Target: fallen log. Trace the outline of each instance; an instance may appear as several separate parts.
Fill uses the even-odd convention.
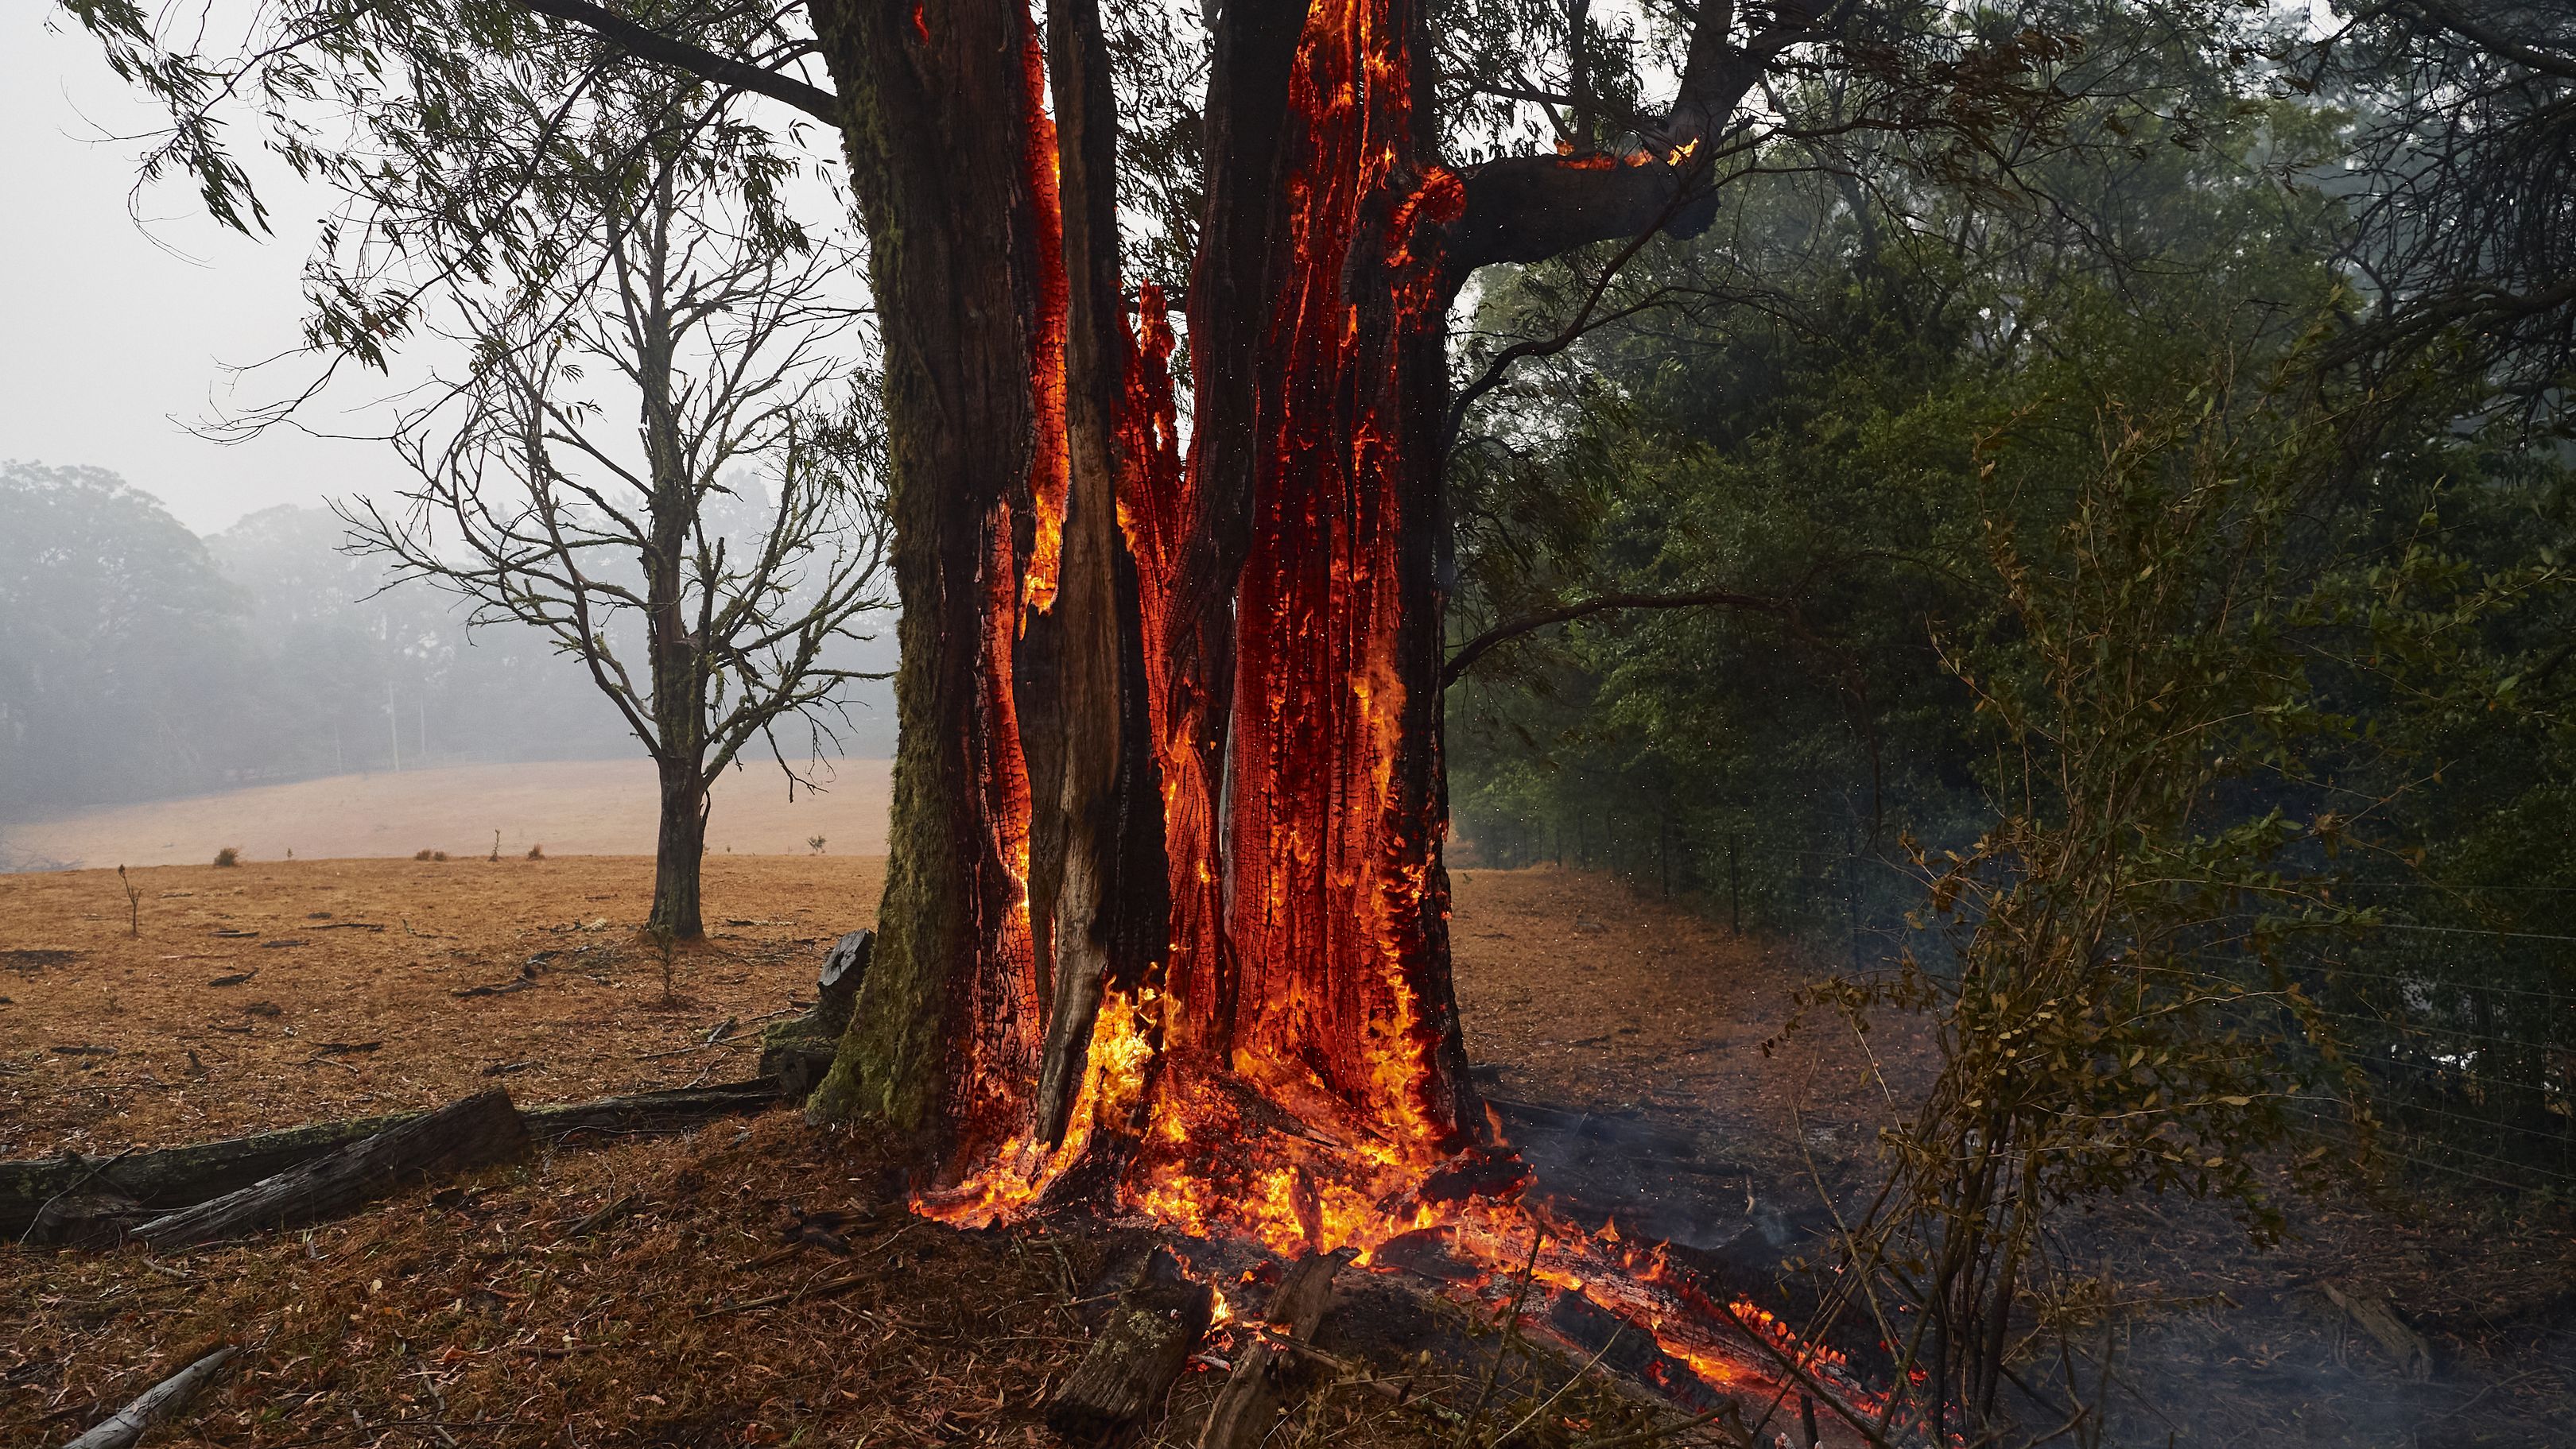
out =
[[[1309,1252],[1290,1268],[1270,1298],[1261,1328],[1249,1331],[1249,1341],[1237,1354],[1229,1380],[1216,1398],[1198,1441],[1198,1449],[1256,1449],[1270,1433],[1302,1375],[1294,1352],[1274,1340],[1310,1345],[1330,1304],[1333,1280],[1345,1261],[1341,1256]]]
[[[779,1079],[767,1076],[705,1087],[654,1091],[576,1103],[534,1107],[522,1110],[530,1134],[559,1139],[576,1133],[633,1134],[664,1133],[698,1125],[710,1117],[759,1111],[778,1104],[784,1096]]]
[[[1090,1347],[1049,1402],[1046,1421],[1058,1433],[1080,1444],[1106,1444],[1141,1424],[1162,1401],[1208,1327],[1214,1305],[1210,1286],[1189,1279],[1169,1252],[1158,1246],[1146,1259],[1097,1332]]]
[[[64,1449],[130,1449],[152,1425],[179,1412],[216,1375],[237,1350],[227,1345],[206,1354],[133,1401],[109,1419],[68,1443]]]
[[[2330,1281],[2321,1281],[2319,1285],[2333,1304],[2378,1341],[2396,1363],[2402,1377],[2419,1381],[2430,1379],[2433,1369],[2431,1344],[2401,1321],[2383,1297],[2358,1285],[2347,1291]]]
[[[119,1243],[132,1226],[155,1215],[130,1199],[112,1192],[69,1192],[52,1197],[40,1208],[21,1241],[86,1248],[107,1248]]]
[[[328,1153],[429,1114],[405,1112],[283,1129],[210,1142],[107,1157],[67,1156],[0,1163],[0,1234],[13,1239],[26,1235],[51,1203],[66,1224],[82,1216],[63,1212],[59,1200],[80,1196],[125,1199],[148,1216],[164,1215],[234,1191]],[[685,1130],[711,1117],[763,1110],[786,1096],[785,1084],[766,1077],[738,1082],[520,1109],[531,1134],[557,1140],[585,1132],[632,1134]]]
[[[431,1178],[464,1172],[513,1158],[526,1150],[530,1131],[504,1089],[494,1088],[318,1157],[246,1187],[141,1225],[133,1236],[157,1249],[186,1247],[243,1236],[256,1231],[318,1221]]]
[[[26,1233],[52,1203],[77,1195],[114,1195],[163,1214],[232,1191],[423,1114],[405,1113],[313,1125],[113,1157],[84,1157],[80,1155],[0,1163],[0,1232],[14,1238]]]

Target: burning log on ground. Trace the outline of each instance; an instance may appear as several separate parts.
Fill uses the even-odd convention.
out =
[[[1306,1366],[1287,1344],[1310,1345],[1331,1302],[1333,1281],[1346,1260],[1342,1255],[1307,1253],[1287,1271],[1257,1324],[1244,1324],[1245,1342],[1235,1360],[1229,1380],[1216,1399],[1198,1442],[1198,1449],[1254,1449],[1265,1439]]]
[[[1048,1404],[1047,1423],[1076,1444],[1106,1444],[1142,1423],[1162,1401],[1210,1325],[1215,1295],[1208,1284],[1191,1279],[1167,1250],[1158,1247],[1149,1254],[1094,1337],[1092,1345]]]

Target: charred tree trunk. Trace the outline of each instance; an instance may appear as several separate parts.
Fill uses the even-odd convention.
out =
[[[1423,0],[1238,0],[1216,18],[1207,106],[1206,213],[1189,299],[1195,435],[1181,464],[1161,298],[1140,294],[1133,331],[1117,326],[1114,109],[1094,2],[1049,7],[1046,67],[1023,0],[966,0],[936,13],[895,0],[819,0],[814,15],[868,228],[885,349],[896,573],[903,606],[892,850],[878,959],[815,1113],[869,1112],[941,1133],[950,1203],[966,1216],[1057,1190],[1093,1144],[1193,1093],[1188,1127],[1134,1159],[1164,1187],[1209,1171],[1218,1120],[1279,1129],[1326,1115],[1390,1144],[1414,1181],[1487,1136],[1465,1069],[1446,939],[1440,633],[1451,565],[1442,481],[1448,417],[1444,312],[1473,267],[1706,220],[1707,142],[1796,21],[1732,46],[1723,6],[1698,22],[1665,152],[1492,161],[1462,178],[1437,162]],[[1323,1162],[1265,1168],[1314,1242],[1324,1192],[1369,1199],[1397,1188],[1383,1159],[1336,1185]],[[1101,1083],[1083,1133],[1077,1107]]]
[[[1238,589],[1226,814],[1231,982],[1214,1003],[1212,1023],[1233,1068],[1259,1080],[1315,1069],[1335,1094],[1425,1154],[1453,1150],[1475,1122],[1448,974],[1438,687],[1446,529],[1441,483],[1446,228],[1464,209],[1464,183],[1432,160],[1421,7],[1412,0],[1326,0],[1302,11],[1294,44],[1280,44],[1281,14],[1226,15],[1245,31],[1219,61],[1232,90],[1224,118],[1249,170],[1267,169],[1272,201],[1256,247],[1245,218],[1213,213],[1263,204],[1241,191],[1211,191],[1210,250],[1232,243],[1220,275],[1251,288],[1252,336],[1207,319],[1237,351],[1209,365],[1247,368],[1249,416],[1198,440],[1200,477],[1249,476],[1249,524]]]
[[[1064,842],[1052,896],[1032,901],[1051,917],[1041,931],[1041,964],[1052,947],[1049,1024],[1035,1103],[1036,1133],[1051,1146],[1062,1141],[1087,1062],[1088,1044],[1104,990],[1114,983],[1131,989],[1165,941],[1162,823],[1155,769],[1129,704],[1143,701],[1142,652],[1134,570],[1118,525],[1119,421],[1128,368],[1129,339],[1121,321],[1115,186],[1116,122],[1108,52],[1095,0],[1059,0],[1047,7],[1048,57],[1057,129],[1066,305],[1064,398],[1069,469],[1056,632],[1061,789],[1041,819],[1052,819]]]
[[[875,1113],[906,1129],[931,1132],[958,1156],[991,1146],[1019,1123],[1035,1080],[1042,1022],[1029,897],[1031,793],[1015,683],[1024,609],[1052,590],[1054,556],[1042,505],[1062,470],[1061,351],[1060,271],[1041,123],[1035,30],[1019,0],[963,0],[928,9],[898,0],[828,0],[812,10],[821,50],[837,85],[846,148],[870,242],[870,278],[883,332],[894,567],[902,609],[896,690],[899,724],[888,877],[875,956],[833,1070],[810,1104],[818,1118]]]

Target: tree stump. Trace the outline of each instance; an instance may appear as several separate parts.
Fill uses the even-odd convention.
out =
[[[1290,1268],[1274,1292],[1265,1311],[1262,1329],[1245,1328],[1248,1340],[1237,1354],[1230,1378],[1217,1397],[1198,1442],[1198,1449],[1255,1449],[1269,1433],[1276,1418],[1307,1369],[1292,1351],[1276,1345],[1269,1335],[1276,1334],[1298,1344],[1311,1343],[1330,1305],[1333,1280],[1346,1260],[1341,1256],[1309,1252]]]
[[[817,979],[817,1005],[799,1017],[773,1026],[765,1032],[760,1068],[763,1075],[779,1078],[786,1098],[801,1101],[830,1069],[835,1049],[854,1012],[857,995],[873,955],[875,932],[864,929],[844,934],[827,951]]]
[[[1048,1403],[1048,1424],[1068,1439],[1085,1444],[1107,1444],[1142,1423],[1161,1402],[1209,1326],[1214,1298],[1208,1285],[1189,1280],[1167,1249],[1155,1248],[1093,1338],[1092,1346]]]

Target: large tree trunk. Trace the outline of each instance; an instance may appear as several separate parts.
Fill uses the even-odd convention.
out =
[[[1418,0],[1318,0],[1307,15],[1286,88],[1278,190],[1286,204],[1271,233],[1266,326],[1256,357],[1251,541],[1240,584],[1229,808],[1231,946],[1239,962],[1228,1045],[1236,1069],[1280,1090],[1308,1070],[1383,1132],[1427,1158],[1453,1151],[1471,1120],[1448,967],[1437,685],[1446,529],[1439,458],[1445,398],[1443,232],[1464,207],[1463,183],[1432,160]]]
[[[688,940],[702,935],[701,882],[709,802],[699,761],[664,757],[658,761],[659,798],[654,897],[646,930],[656,935]]]
[[[1115,186],[1115,96],[1096,0],[1055,0],[1047,8],[1048,54],[1057,129],[1066,300],[1065,407],[1070,468],[1056,634],[1061,781],[1052,806],[1038,812],[1064,840],[1052,893],[1032,899],[1051,919],[1041,930],[1041,965],[1053,953],[1048,1032],[1034,1107],[1036,1135],[1051,1147],[1062,1142],[1088,1062],[1088,1045],[1104,990],[1133,989],[1162,950],[1167,935],[1158,777],[1144,736],[1141,621],[1135,603],[1134,567],[1118,524],[1119,428],[1131,347],[1121,320]]]
[[[1441,506],[1446,228],[1466,204],[1462,182],[1433,162],[1419,105],[1420,0],[1247,0],[1223,13],[1210,92],[1209,215],[1191,302],[1197,436],[1180,467],[1159,298],[1142,296],[1133,333],[1116,325],[1112,122],[1096,13],[1077,2],[1050,11],[1059,137],[1040,108],[1034,29],[1010,0],[975,0],[939,15],[873,0],[827,0],[815,17],[842,96],[886,343],[896,568],[904,605],[893,849],[879,950],[851,1031],[812,1109],[825,1118],[862,1110],[938,1134],[961,1214],[1028,1199],[1088,1161],[1094,1190],[1117,1176],[1136,1127],[1158,1112],[1179,1125],[1137,1158],[1137,1172],[1203,1181],[1230,1202],[1254,1161],[1211,1166],[1205,1138],[1271,1109],[1397,1146],[1394,1160],[1297,1165],[1373,1201],[1484,1136],[1465,1075],[1446,951],[1437,673],[1447,525]]]
[[[865,1112],[934,1136],[957,1159],[993,1148],[1024,1120],[1043,1028],[1029,897],[1031,794],[1015,684],[1030,562],[1051,593],[1054,560],[1039,506],[1062,469],[1060,364],[1059,264],[1039,122],[1035,32],[1020,0],[960,0],[930,8],[901,0],[825,0],[812,10],[823,55],[843,101],[845,142],[870,243],[870,276],[884,341],[894,566],[902,608],[896,693],[900,727],[887,880],[876,951],[849,1034],[810,1109],[824,1119]]]

